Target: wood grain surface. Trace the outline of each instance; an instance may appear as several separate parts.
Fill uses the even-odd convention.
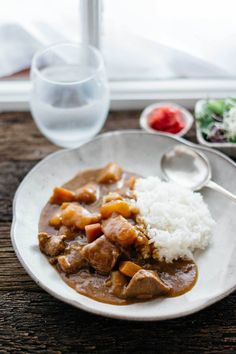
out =
[[[26,273],[20,264],[13,250],[10,240],[10,229],[12,217],[12,199],[19,184],[30,169],[41,159],[58,148],[47,141],[37,129],[29,113],[0,113],[0,353],[148,353],[236,353],[236,293],[232,294],[225,299],[198,313],[187,317],[169,321],[145,323],[122,321],[95,316],[67,305],[55,299],[36,285]],[[138,128],[138,120],[139,112],[111,113],[103,130],[132,129]],[[195,141],[195,133],[193,129],[188,136],[189,140]]]

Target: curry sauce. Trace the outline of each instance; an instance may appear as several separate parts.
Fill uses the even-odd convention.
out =
[[[118,169],[114,165],[112,168],[91,170],[82,172],[64,185],[62,190],[58,189],[42,210],[39,223],[39,245],[41,250],[47,257],[49,261],[56,269],[67,284],[81,294],[101,302],[118,305],[124,305],[152,299],[158,296],[172,297],[180,295],[192,289],[197,279],[197,267],[193,260],[178,260],[171,263],[161,262],[152,257],[151,245],[149,245],[147,235],[141,233],[144,225],[140,225],[138,214],[134,204],[135,198],[133,191],[135,175]],[[91,224],[96,226],[88,228]],[[88,234],[88,230],[94,234]]]

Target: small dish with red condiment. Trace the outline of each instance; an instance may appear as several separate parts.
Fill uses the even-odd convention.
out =
[[[158,132],[176,135],[181,136],[185,135],[190,129],[193,123],[194,119],[191,113],[183,107],[174,103],[166,102],[159,102],[148,106],[144,109],[140,117],[140,127],[145,130],[152,133]]]

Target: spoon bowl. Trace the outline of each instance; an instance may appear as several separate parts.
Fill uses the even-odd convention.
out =
[[[199,190],[211,179],[211,167],[209,162],[205,156],[199,153],[194,150],[182,145],[176,145],[175,147],[165,153],[162,157],[161,162],[161,166],[164,178],[164,179],[175,182],[194,191]]]
[[[170,181],[171,181],[190,189],[194,191],[198,191],[204,187],[208,187],[222,193],[236,202],[236,196],[211,180],[212,176],[211,167],[209,162],[206,156],[202,153],[183,145],[176,145],[175,147],[169,150],[162,156],[161,161],[161,167],[164,179]]]

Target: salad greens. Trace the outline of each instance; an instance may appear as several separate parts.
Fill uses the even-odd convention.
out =
[[[229,98],[225,99],[211,100],[206,100],[201,106],[200,110],[196,111],[195,114],[197,121],[203,136],[206,141],[211,142],[231,142],[236,143],[236,98]]]

